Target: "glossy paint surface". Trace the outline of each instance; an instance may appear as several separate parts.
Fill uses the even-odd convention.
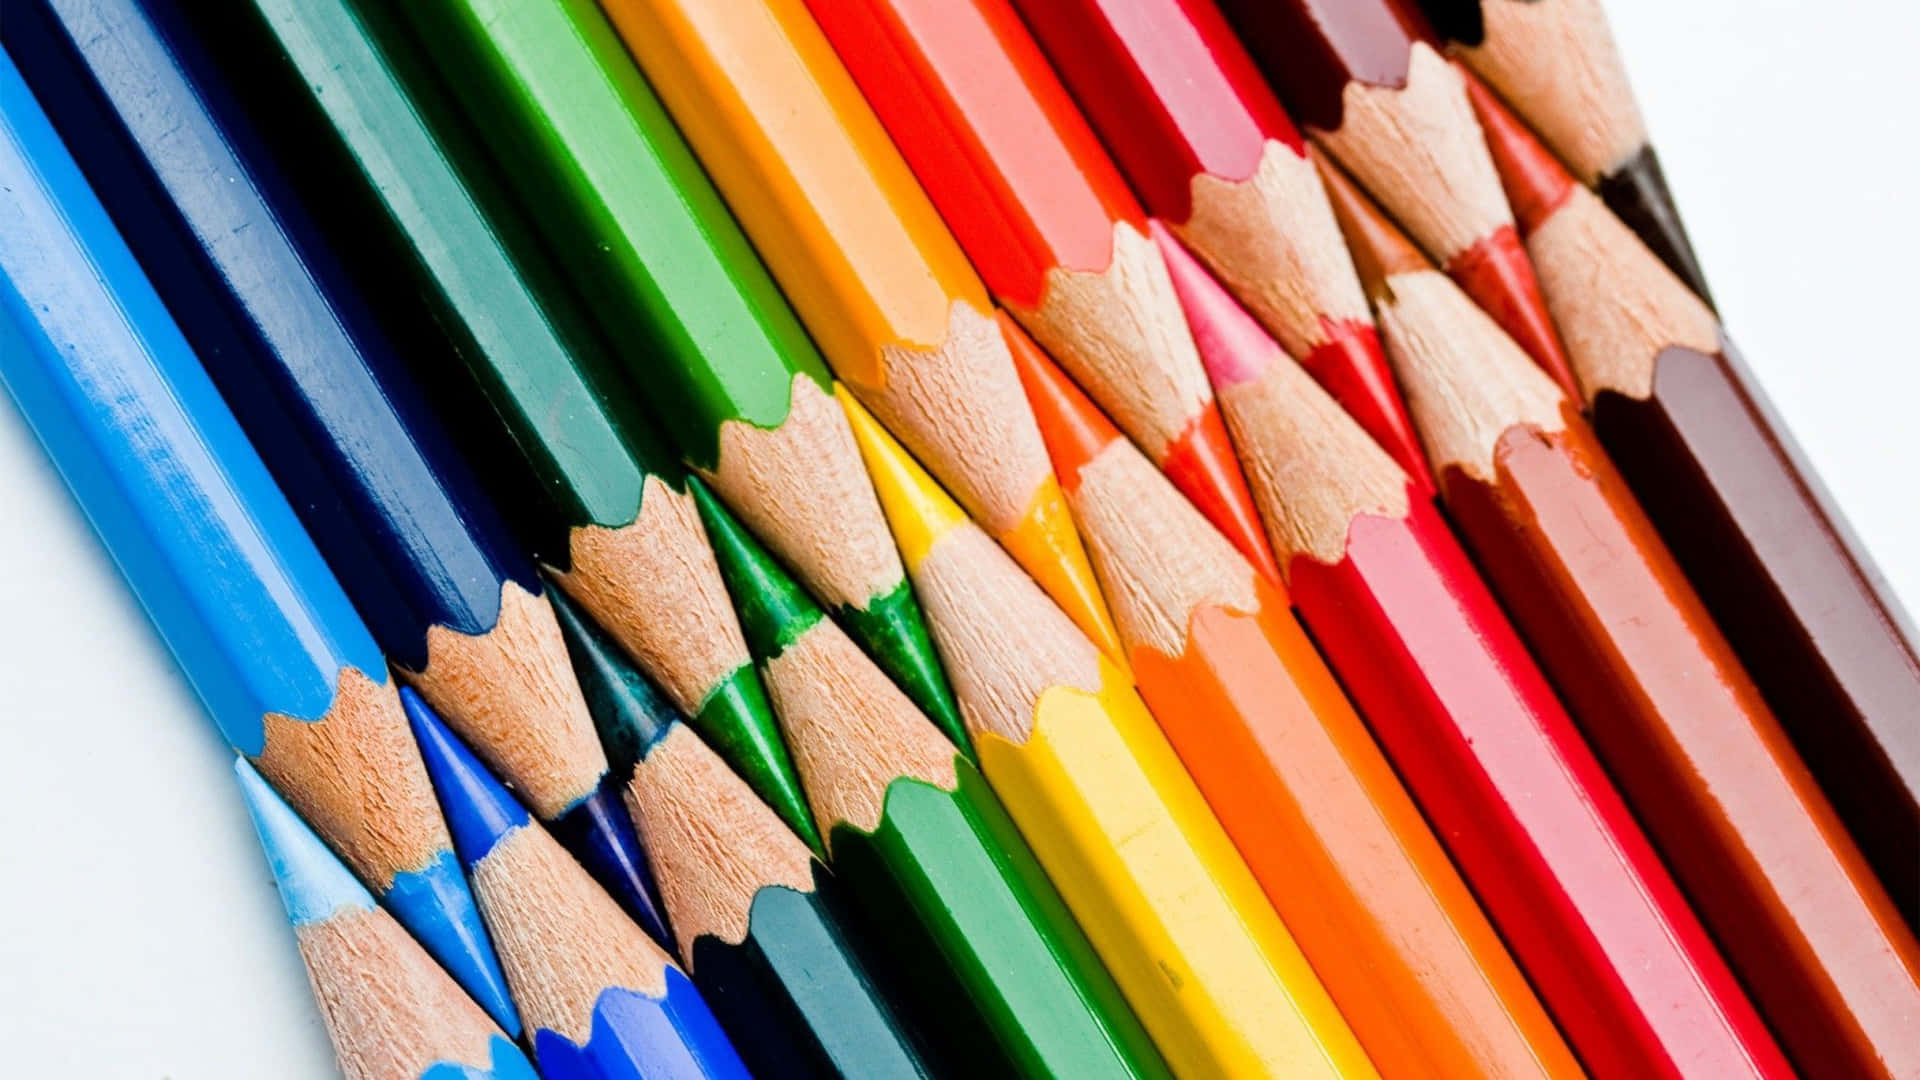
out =
[[[417,670],[425,666],[425,633],[434,624],[475,635],[491,628],[499,610],[501,582],[512,579],[536,594],[540,586],[402,367],[398,340],[379,322],[299,201],[255,125],[198,40],[188,11],[174,2],[52,0],[28,5],[17,17],[47,34],[28,76],[66,62],[69,76],[99,89],[55,94],[57,127],[81,148],[77,156],[220,388],[274,471],[382,646],[394,661]]]
[[[10,56],[0,56],[0,204],[10,225],[0,233],[0,305],[6,327],[0,374],[229,744],[249,758],[266,752],[265,714],[318,722],[331,706],[344,668],[385,682],[386,665],[368,632],[13,66]],[[444,847],[419,866],[388,866],[386,879],[373,882],[394,914],[507,1027],[515,1024],[500,972],[466,884]]]
[[[1511,430],[1497,447],[1495,485],[1476,489],[1443,476],[1450,509],[1520,627],[1583,721],[1586,731],[1801,1070],[1816,1075],[1900,1075],[1920,1065],[1920,1050],[1902,1034],[1920,1023],[1920,948],[1654,533],[1584,425],[1553,436]]]
[[[905,777],[889,785],[880,824],[870,835],[840,824],[830,837],[834,868],[881,956],[888,956],[905,1011],[921,1025],[943,1058],[965,1076],[1166,1078],[1166,1066],[994,793],[970,763],[956,760],[956,786],[951,792]]]

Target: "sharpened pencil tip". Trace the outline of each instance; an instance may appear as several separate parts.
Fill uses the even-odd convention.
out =
[[[234,767],[253,822],[277,884],[290,921],[299,927],[327,920],[337,909],[368,910],[375,905],[370,893],[273,788],[242,758],[236,758]]]
[[[411,687],[402,687],[400,697],[463,864],[470,868],[485,857],[504,836],[530,822],[527,811]]]

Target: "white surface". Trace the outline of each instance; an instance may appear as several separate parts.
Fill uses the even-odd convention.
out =
[[[9,401],[0,405],[0,589],[10,603],[0,627],[0,823],[0,1035],[10,1075],[111,1080],[303,1080],[336,1074],[276,897],[232,784],[228,754]],[[1920,605],[1920,500],[1910,485],[1920,358],[1910,335],[1920,212],[1909,190],[1917,164],[1909,59],[1920,44],[1920,7],[1899,2],[1830,5],[1804,0],[1611,0],[1614,24],[1661,156],[1732,334],[1910,612]]]

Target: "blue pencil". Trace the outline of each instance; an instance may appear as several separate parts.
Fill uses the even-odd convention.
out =
[[[242,791],[296,936],[338,1062],[347,1080],[385,1080],[410,1076],[422,1080],[540,1080],[521,1051],[386,912],[375,906],[370,895],[280,796],[242,759],[234,763]]]
[[[548,1080],[746,1080],[750,1075],[697,989],[659,946],[622,918],[617,905],[573,862],[415,693],[403,689],[402,700],[488,925],[499,943],[511,990],[528,1028],[538,1067]]]
[[[344,270],[325,233],[301,204],[265,133],[197,35],[216,10],[191,19],[174,0],[10,0],[0,34],[126,238],[390,659],[523,794],[657,937],[665,938],[636,839],[618,797],[602,789],[608,770],[540,581],[402,364],[402,350],[446,350],[444,338],[396,324]],[[272,100],[271,87],[249,87],[251,97]]]
[[[227,739],[290,797],[400,920],[503,1026],[517,1031],[518,1022],[376,645],[6,55],[0,57],[0,315],[0,374]]]

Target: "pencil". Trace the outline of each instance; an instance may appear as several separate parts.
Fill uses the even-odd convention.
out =
[[[1562,681],[1563,689],[1595,719],[1587,733],[1616,775],[1802,1071],[1897,1076],[1920,1069],[1920,1049],[1901,1035],[1920,1023],[1920,947],[1785,736],[1697,603],[1672,571],[1666,595],[1690,600],[1673,616],[1638,627],[1654,649],[1676,654],[1698,638],[1715,646],[1704,660],[1678,670],[1642,650],[1612,662],[1645,665],[1646,678],[1631,697]],[[1778,455],[1780,444],[1742,427],[1752,405],[1724,375],[1716,324],[1705,307],[1511,119],[1492,115],[1506,175],[1527,211],[1530,241],[1546,258],[1571,340],[1578,341],[1582,382],[1593,390],[1601,439],[1662,510],[1673,511],[1675,496],[1700,500],[1685,511],[1697,515],[1724,491],[1749,500],[1762,488],[1713,470],[1721,460],[1750,476],[1782,466],[1711,455],[1755,452]],[[1550,668],[1605,629],[1583,621],[1574,632],[1532,639]],[[1588,619],[1643,615],[1629,592],[1613,584],[1594,600]],[[1553,595],[1543,589],[1515,602],[1519,622],[1543,617]],[[1592,307],[1567,295],[1574,280],[1620,299]],[[1708,415],[1682,410],[1715,397],[1733,405]],[[1831,714],[1801,714],[1801,725],[1832,725]],[[1694,452],[1692,446],[1731,440],[1738,449]],[[1737,560],[1742,550],[1728,543],[1711,557]],[[1591,525],[1589,507],[1577,526],[1586,546]],[[1642,518],[1642,547],[1658,543]],[[1667,478],[1694,469],[1707,480]],[[1642,407],[1671,386],[1674,398]],[[1534,529],[1561,528],[1560,521],[1544,518]],[[1788,622],[1772,632],[1793,634]]]
[[[958,739],[964,729],[843,418],[831,405],[831,379],[811,342],[668,117],[591,0],[436,0],[403,5],[425,47],[489,141],[497,164],[536,213],[550,242],[569,255],[564,266],[592,303],[620,358],[650,400],[678,448],[930,716]]]
[[[969,1076],[1164,1077],[1167,1068],[980,773],[850,641],[711,497],[696,491],[755,653],[800,770],[835,872],[864,913],[879,952],[892,958],[907,1006],[955,1069]]]
[[[421,1080],[442,1080],[449,1075],[484,1076],[492,1080],[539,1080],[519,1049],[370,895],[318,837],[243,758],[234,763],[245,801],[289,918],[338,1063],[347,1080],[376,1080],[411,1077]]]
[[[552,1080],[748,1080],[750,1075],[699,992],[665,952],[625,916],[621,907],[560,847],[411,688],[402,691],[402,701],[487,924],[499,946],[508,981],[525,1022],[538,1069]]]
[[[1142,697],[1376,1066],[1391,1076],[1580,1075],[1581,1070],[1472,896],[1291,612],[1285,594],[1259,576],[1036,347],[1015,351],[1022,378],[1106,590],[1121,599],[1115,614]]]
[[[1277,574],[1218,411],[1146,229],[1146,215],[1012,9],[1002,0],[807,0],[814,15],[995,298],[1071,373],[1255,566],[1272,577]]]
[[[400,36],[392,14],[335,0],[254,0],[270,36],[259,39],[259,52],[282,51],[419,270],[411,278],[387,272],[393,293],[425,306],[453,342],[482,398],[465,418],[469,426],[499,432],[524,464],[532,486],[493,484],[503,507],[518,508],[535,556],[605,624],[721,753],[812,845],[817,846],[802,796],[686,488],[684,475],[620,376],[617,362],[485,167],[481,150],[441,88]],[[377,281],[379,252],[369,245],[368,258],[352,269]],[[325,137],[301,140],[320,158]],[[249,18],[237,14],[229,24],[236,38]]]
[[[1709,307],[1713,302],[1656,155],[1600,0],[1420,0],[1440,39],[1534,128],[1551,149]]]
[[[1427,253],[1564,388],[1575,391],[1563,345],[1543,303],[1536,278],[1455,69],[1438,51],[1438,43],[1412,0],[1224,0],[1222,5],[1296,122],[1402,224]]]
[[[881,982],[857,945],[862,934],[826,866],[687,724],[666,696],[628,661],[617,645],[564,598],[555,602],[574,664],[617,775],[627,777],[626,800],[650,856],[685,967],[755,1075],[928,1077],[935,1074],[921,1042],[890,1005]]]
[[[501,972],[460,869],[377,647],[33,97],[10,59],[30,16],[9,12],[7,53],[0,56],[0,201],[8,226],[0,232],[0,375],[227,741],[291,799],[409,932],[508,1032],[519,1032]]]
[[[842,397],[955,681],[983,771],[1177,1075],[1375,1076],[1373,1066],[1121,670],[1103,657],[856,402]]]
[[[1239,443],[1272,464],[1255,482],[1300,615],[1577,1053],[1598,1075],[1783,1076],[1784,1061],[1717,951],[1493,597],[1429,502],[1411,497],[1407,479],[1190,256],[1168,240],[1169,263]],[[1335,207],[1348,189],[1334,176]]]
[[[1418,483],[1431,487],[1426,463],[1381,349],[1376,328],[1300,135],[1211,0],[1014,0],[1021,14],[1147,208],[1207,264],[1288,351]]]
[[[541,584],[402,365],[400,350],[427,346],[376,316],[362,282],[348,276],[245,101],[296,93],[286,72],[262,71],[229,53],[223,70],[211,38],[232,20],[192,13],[177,3],[106,0],[91,5],[27,6],[49,40],[33,71],[66,66],[88,90],[57,94],[56,127],[85,141],[81,162],[219,388],[402,678],[436,701],[601,872],[640,918],[660,927],[644,884],[628,872],[645,866],[619,800],[599,790],[607,769]]]
[[[1496,161],[1524,211],[1523,228],[1551,274],[1549,301],[1567,328],[1595,430],[1912,926],[1920,927],[1920,732],[1909,720],[1920,713],[1920,669],[1912,626],[1709,311],[1680,287],[1597,201],[1582,194],[1506,111],[1476,87]],[[1578,265],[1606,287],[1577,290],[1567,273]],[[1639,322],[1621,322],[1630,309]]]
[[[1099,645],[1118,656],[1121,648],[992,318],[993,308],[984,286],[799,0],[746,0],[717,4],[667,0],[624,0],[607,4],[607,12],[840,380],[917,452],[969,510]]]

